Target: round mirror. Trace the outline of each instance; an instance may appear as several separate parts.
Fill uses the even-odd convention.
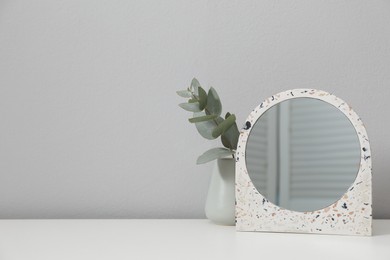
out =
[[[319,210],[328,206],[343,196],[354,181],[360,166],[360,143],[354,127],[348,118],[337,107],[318,99],[301,97],[283,101],[269,108],[257,121],[252,127],[246,144],[246,164],[249,176],[256,189],[272,203],[286,209],[303,212]]]

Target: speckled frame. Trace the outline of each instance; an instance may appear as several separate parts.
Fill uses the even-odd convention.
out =
[[[311,89],[295,89],[279,93],[267,99],[254,109],[248,117],[240,134],[236,156],[236,231],[288,232],[301,233],[313,233],[370,236],[372,232],[372,172],[370,148],[366,130],[361,120],[348,104],[339,98],[324,91]],[[324,101],[336,107],[347,116],[355,128],[359,139],[361,150],[361,158],[360,167],[354,182],[340,199],[326,208],[310,212],[298,212],[281,208],[270,202],[255,188],[248,174],[245,157],[246,146],[247,140],[253,126],[263,113],[273,106],[283,101],[299,97],[312,98]]]

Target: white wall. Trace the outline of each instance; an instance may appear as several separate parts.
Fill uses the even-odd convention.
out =
[[[390,1],[369,1],[205,1],[90,0],[78,1],[42,0],[36,1],[2,0],[0,7],[0,218],[106,218],[110,217],[149,218],[204,218],[203,209],[211,165],[195,166],[197,155],[217,144],[203,140],[186,120],[189,115],[176,106],[182,100],[175,95],[175,90],[186,87],[194,75],[205,85],[217,87],[225,109],[236,113],[240,125],[252,109],[263,99],[282,90],[299,87],[324,89],[337,95],[349,102],[364,120],[372,143],[374,170],[374,217],[390,218],[389,159],[390,149],[388,105],[390,78]]]

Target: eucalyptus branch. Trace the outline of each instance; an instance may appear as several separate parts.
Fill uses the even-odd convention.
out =
[[[193,112],[194,117],[189,119],[189,122],[195,124],[196,128],[201,136],[207,139],[212,140],[220,137],[224,147],[217,148],[213,148],[207,151],[198,158],[197,163],[205,163],[215,159],[221,158],[230,155],[234,158],[234,156],[237,146],[239,134],[236,122],[236,118],[234,114],[226,113],[224,118],[221,117],[222,105],[216,90],[211,86],[208,92],[207,92],[202,88],[197,79],[194,78],[191,83],[190,87],[185,90],[176,91],[178,95],[185,98],[188,98],[187,103],[183,103],[179,104],[180,107],[188,111]]]

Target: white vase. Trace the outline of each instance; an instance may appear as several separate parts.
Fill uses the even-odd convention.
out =
[[[205,213],[208,219],[218,224],[223,225],[235,225],[235,160],[232,158],[222,158],[215,161],[210,181],[208,193],[206,201],[205,209]]]

